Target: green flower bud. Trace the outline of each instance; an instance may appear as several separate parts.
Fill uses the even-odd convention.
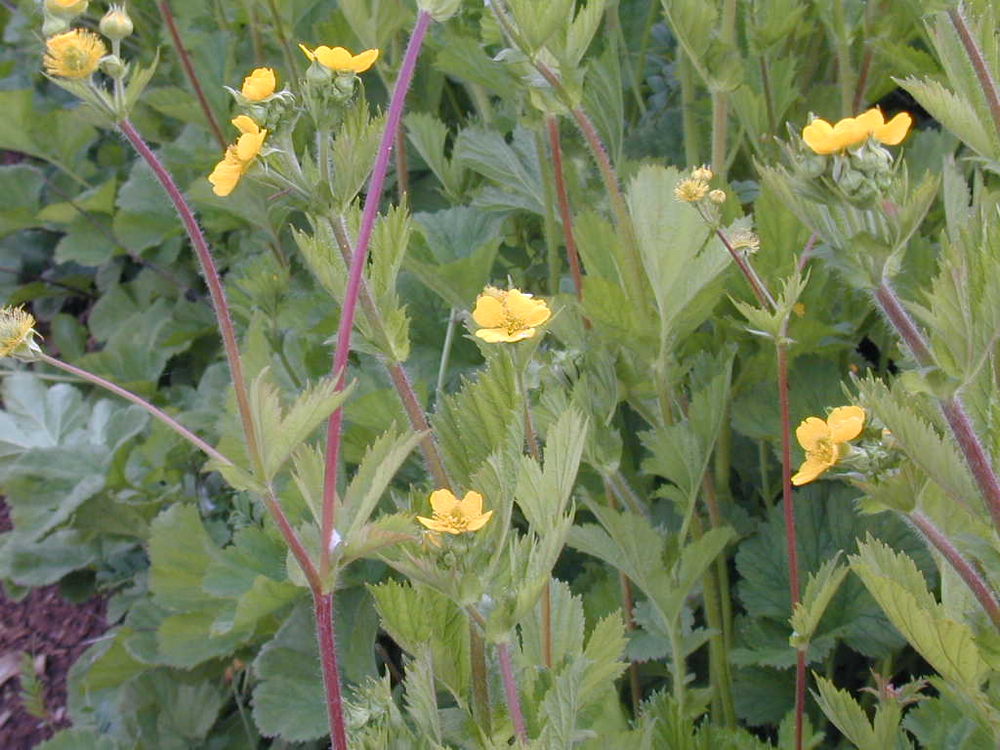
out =
[[[69,30],[70,26],[69,21],[62,17],[46,13],[42,29],[42,35],[47,39],[60,34],[64,33]]]
[[[417,2],[419,9],[428,13],[432,16],[435,21],[444,22],[456,13],[460,5],[460,0],[419,0]]]
[[[126,66],[122,60],[117,55],[107,55],[100,61],[100,67],[103,72],[110,77],[116,79],[121,78],[126,73]]]
[[[58,17],[69,20],[78,16],[87,10],[88,4],[88,0],[45,0],[44,7],[47,12]]]
[[[116,41],[123,39],[131,35],[134,29],[133,23],[124,6],[112,5],[100,21],[99,28],[100,32],[106,37],[111,40]]]

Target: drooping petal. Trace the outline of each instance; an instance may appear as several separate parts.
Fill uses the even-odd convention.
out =
[[[459,504],[453,493],[447,489],[439,489],[431,493],[430,499],[430,503],[434,513],[442,515],[450,515],[458,504]]]
[[[482,512],[483,502],[483,498],[480,493],[473,491],[468,491],[462,500],[459,504],[459,511],[464,518],[471,519],[480,516]]]
[[[796,430],[796,437],[800,445],[807,453],[816,449],[821,440],[830,440],[830,428],[825,421],[816,417],[810,417],[800,423]]]
[[[826,421],[829,428],[829,434],[834,443],[843,443],[854,439],[860,434],[864,426],[865,418],[865,411],[860,407],[852,405],[837,408],[832,411]]]
[[[510,342],[519,340],[518,338],[514,338],[503,328],[481,328],[475,332],[475,336],[488,343]]]
[[[472,315],[474,321],[479,325],[485,328],[495,328],[504,325],[506,318],[506,314],[504,306],[500,299],[490,295],[481,295],[477,298],[475,310]]]
[[[792,485],[799,486],[808,483],[814,480],[828,469],[832,464],[817,460],[809,456],[803,463],[798,471],[791,479]]]
[[[220,197],[228,196],[236,186],[243,172],[243,166],[232,152],[232,146],[225,156],[215,167],[207,180],[212,184],[214,194]]]
[[[475,531],[483,527],[488,522],[494,512],[492,510],[480,515],[475,518],[470,520],[465,530],[470,532]]]
[[[874,131],[875,138],[886,145],[897,145],[904,139],[907,134],[912,123],[912,119],[908,113],[903,112],[898,114],[887,123]]]
[[[818,118],[813,120],[802,130],[802,137],[807,146],[817,154],[831,154],[838,150],[838,146],[834,145],[833,136],[833,127],[829,122]]]
[[[368,49],[353,57],[351,61],[351,69],[356,73],[362,73],[368,70],[377,60],[379,56],[379,49]]]

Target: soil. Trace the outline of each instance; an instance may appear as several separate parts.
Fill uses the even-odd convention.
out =
[[[105,601],[99,597],[80,604],[71,604],[61,597],[56,585],[32,590],[21,602],[8,599],[0,587],[0,747],[4,750],[30,750],[52,735],[55,729],[67,727],[70,723],[66,714],[66,676],[70,667],[82,652],[108,628],[105,622]],[[20,699],[20,681],[16,667],[25,651],[33,656],[36,674],[44,687],[44,700],[49,719],[48,723],[27,713]],[[0,499],[0,533],[11,528],[6,504]]]

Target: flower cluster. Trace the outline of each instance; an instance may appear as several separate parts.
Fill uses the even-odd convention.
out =
[[[861,435],[866,416],[864,409],[854,405],[834,408],[826,420],[815,417],[810,417],[800,423],[796,430],[796,438],[806,453],[806,458],[799,470],[791,479],[793,485],[799,486],[813,481],[847,455],[850,447],[845,444]]]
[[[725,201],[725,192],[719,189],[709,190],[709,183],[713,177],[713,171],[708,166],[701,166],[692,170],[691,176],[679,181],[674,190],[674,195],[677,200],[689,203],[698,203],[707,197],[714,203],[718,204]]]
[[[552,314],[544,300],[534,299],[531,294],[525,293],[517,289],[503,290],[488,285],[477,298],[475,308],[472,314],[473,320],[481,327],[474,334],[487,343],[514,342],[533,337],[539,326],[546,322]]]
[[[880,143],[887,145],[898,145],[908,133],[912,120],[908,113],[899,113],[886,123],[880,109],[874,108],[854,118],[845,118],[832,125],[824,119],[814,118],[802,131],[802,139],[815,154],[826,155],[844,151],[864,143],[871,137]]]
[[[216,166],[208,178],[213,187],[213,192],[220,197],[229,196],[241,178],[259,154],[268,131],[260,128],[251,118],[245,115],[240,115],[233,119],[232,123],[241,133],[236,142],[228,147],[223,158]]]

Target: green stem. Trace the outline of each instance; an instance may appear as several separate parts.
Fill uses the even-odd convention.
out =
[[[458,311],[454,308],[449,309],[449,315],[439,366],[436,387],[436,399],[439,403],[444,393],[444,386],[447,374],[458,316]]]
[[[562,154],[558,121],[555,115],[549,114],[546,118],[552,161],[552,168],[559,207],[568,262],[577,298],[581,303],[583,298],[582,281],[582,276],[573,226],[573,218],[569,203],[563,172]],[[589,328],[589,322],[584,316],[584,325]]]
[[[855,86],[851,64],[851,47],[846,26],[846,21],[844,11],[844,0],[834,0],[832,7],[838,72],[838,80],[841,97],[841,116],[844,118],[852,116],[853,112],[852,108]]]
[[[139,406],[197,448],[216,461],[224,465],[233,465],[232,461],[185,428],[181,424],[161,410],[137,395],[125,389],[86,370],[76,367],[43,353],[38,355],[38,359],[51,366],[72,374],[109,391]]]
[[[537,156],[542,180],[544,209],[543,218],[543,231],[546,250],[548,285],[548,291],[551,296],[559,293],[559,282],[561,274],[560,256],[557,237],[557,225],[555,211],[555,195],[554,178],[549,157],[545,151],[544,139],[541,132],[536,131],[534,135]]]
[[[672,622],[667,624],[667,632],[670,643],[671,653],[672,690],[675,701],[678,707],[678,713],[681,717],[686,715],[686,665],[683,653],[683,640],[678,623]]]
[[[720,605],[720,588],[715,569],[708,568],[702,578],[703,597],[705,619],[708,626],[713,632],[709,639],[709,654],[713,701],[713,709],[721,709],[721,718],[717,712],[713,716],[717,723],[721,720],[724,725],[731,728],[735,727],[735,714],[729,665],[728,651],[726,646],[725,627]],[[703,536],[702,522],[697,512],[692,515],[692,538],[696,540]]]
[[[475,622],[471,618],[469,622],[470,659],[472,682],[473,706],[473,712],[477,723],[484,735],[488,736],[492,735],[492,725],[488,686],[485,642]]]
[[[619,571],[619,586],[621,594],[622,607],[625,618],[625,629],[630,632],[635,630],[634,607],[634,600],[631,589],[631,582],[624,572]],[[639,718],[642,696],[639,675],[639,664],[629,661],[629,686],[632,712],[634,717]],[[607,503],[612,510],[617,511],[619,507],[611,480],[607,475],[602,475],[602,479]]]
[[[729,114],[729,93],[722,91],[712,91],[712,147],[711,164],[716,173],[725,178],[727,167],[727,149]],[[732,45],[735,41],[736,0],[724,0],[720,19],[719,36],[722,43]]]
[[[774,105],[770,82],[770,71],[768,62],[766,52],[762,52],[759,59],[760,72],[768,124],[768,135],[772,136],[776,134],[777,124]]]
[[[700,164],[700,159],[698,141],[698,129],[694,109],[696,100],[695,95],[695,86],[693,66],[689,58],[682,50],[678,49],[677,54],[677,74],[681,89],[681,113],[685,158],[688,166],[695,166]]]
[[[286,74],[289,88],[295,93],[298,85],[298,78],[295,74],[296,69],[294,52],[288,34],[286,34],[284,24],[275,0],[268,0],[269,9],[272,17],[275,29],[275,33],[278,38],[282,51],[285,64],[287,70]]]

